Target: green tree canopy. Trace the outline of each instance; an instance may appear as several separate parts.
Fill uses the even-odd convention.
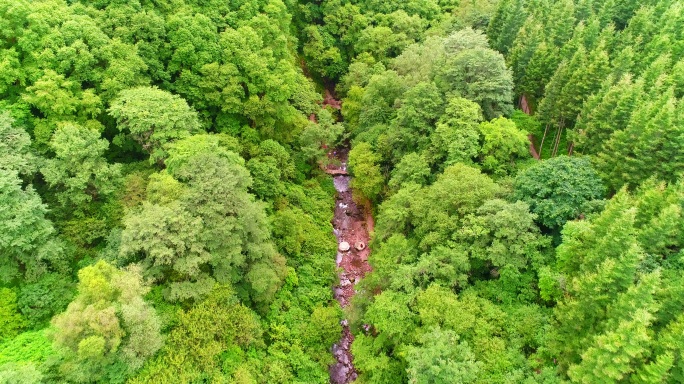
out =
[[[46,218],[47,208],[42,202],[40,197],[30,185],[25,188],[21,187],[22,182],[18,177],[16,171],[8,171],[0,168],[0,255],[0,281],[8,283],[21,276],[28,280],[34,280],[47,270],[49,266],[60,269],[64,268],[64,250],[61,243],[55,237],[55,230],[52,223]]]
[[[163,145],[187,137],[202,130],[195,110],[190,108],[184,100],[178,96],[154,87],[140,87],[122,91],[112,103],[107,112],[116,119],[119,131],[129,134],[141,145],[144,151],[150,154],[150,162],[155,163],[163,161],[167,155]]]
[[[446,92],[451,92],[480,104],[485,118],[492,118],[512,113],[513,84],[511,71],[506,67],[504,58],[501,54],[488,48],[485,35],[470,29],[465,29],[449,36],[445,41],[446,52],[444,62],[436,68],[438,85]]]
[[[19,332],[23,328],[27,325],[25,318],[18,312],[17,303],[17,297],[16,292],[8,288],[0,288],[0,314],[2,315],[0,318],[0,344],[15,337]]]
[[[472,259],[486,262],[487,267],[498,267],[511,266],[517,269],[523,269],[532,264],[537,264],[540,260],[542,249],[549,245],[547,240],[539,234],[539,229],[534,222],[535,216],[529,212],[529,206],[525,203],[520,201],[512,203],[496,199],[485,202],[475,213],[467,218],[465,223],[456,237],[469,245],[467,248],[469,255]]]
[[[444,114],[440,117],[435,131],[431,137],[431,146],[428,151],[431,163],[450,165],[458,162],[467,164],[471,164],[473,160],[478,154],[480,134],[477,126],[483,119],[480,106],[469,100],[460,97],[456,97],[449,100]]]
[[[174,152],[175,148],[170,150],[169,159],[174,166],[170,175],[162,173],[158,181],[164,183],[157,191],[162,198],[167,192],[172,194],[156,203],[147,202],[125,217],[119,257],[126,262],[141,261],[147,273],[168,283],[166,297],[171,300],[199,299],[209,293],[216,281],[223,283],[244,283],[240,287],[245,298],[249,297],[258,302],[269,302],[280,284],[284,271],[283,258],[276,253],[271,242],[263,207],[247,192],[251,179],[242,158],[232,152],[218,148],[208,151],[203,150],[212,146],[199,146],[200,152],[179,158]],[[187,147],[181,144],[178,149]]]
[[[531,212],[536,213],[538,222],[548,228],[559,229],[566,221],[578,218],[581,214],[591,212],[596,204],[604,197],[605,189],[600,179],[587,158],[561,156],[541,161],[522,171],[517,175],[514,185],[514,198],[521,200],[529,204]]]
[[[508,175],[514,173],[516,166],[516,160],[523,159],[529,156],[529,142],[527,137],[527,133],[519,129],[513,121],[505,118],[497,118],[489,122],[484,122],[480,124],[479,128],[483,138],[483,144],[480,150],[481,162],[484,170],[492,173],[498,176]]]
[[[47,183],[56,190],[56,194],[59,201],[65,209],[84,209],[87,204],[96,201],[105,199],[113,194],[117,189],[121,176],[121,166],[117,164],[108,164],[103,156],[110,145],[108,141],[100,138],[100,133],[91,129],[72,124],[66,124],[56,130],[49,147],[55,152],[55,157],[46,161],[41,171]]]
[[[119,270],[103,261],[79,271],[78,294],[64,313],[54,318],[53,323],[56,330],[53,336],[56,348],[61,358],[57,373],[67,379],[77,382],[86,382],[94,379],[112,381],[120,381],[141,367],[146,359],[152,356],[162,345],[159,320],[154,310],[143,298],[148,289],[143,282],[139,269]]]
[[[230,287],[217,285],[211,289],[209,296],[190,309],[179,314],[177,326],[170,333],[160,354],[148,363],[139,376],[130,381],[134,383],[161,383],[176,381],[190,382],[201,378],[224,379],[226,375],[239,375],[240,367],[246,369],[248,377],[259,374],[250,365],[258,365],[244,353],[251,348],[263,347],[262,329],[257,317],[250,309],[239,303],[234,291]]]
[[[329,110],[323,109],[318,113],[316,122],[309,122],[299,136],[299,142],[302,153],[306,160],[316,162],[320,162],[324,161],[330,148],[336,144],[343,132],[344,128],[341,124],[336,122],[334,117]]]
[[[428,249],[444,242],[459,228],[464,217],[468,214],[473,212],[485,201],[493,197],[499,188],[489,177],[472,167],[458,163],[446,168],[443,174],[439,175],[434,184],[423,189],[414,196],[411,204],[412,222],[415,229],[415,234],[420,240],[421,248]],[[433,204],[437,200],[441,204]]]
[[[15,171],[22,176],[30,176],[35,172],[37,160],[31,148],[31,140],[29,134],[23,129],[15,125],[14,119],[10,116],[9,112],[4,111],[0,113],[0,169],[7,171]]]
[[[363,142],[354,146],[349,153],[349,157],[348,164],[349,170],[354,177],[351,183],[351,185],[355,190],[361,200],[367,200],[374,201],[381,193],[384,182],[384,178],[382,174],[378,163],[380,159],[379,156],[374,153],[372,147],[367,143]]]
[[[418,346],[410,346],[407,350],[409,383],[424,384],[430,383],[443,384],[456,382],[461,383],[474,383],[477,377],[482,363],[475,360],[475,356],[466,342],[459,342],[458,335],[452,331],[435,328],[420,337]]]
[[[430,168],[424,157],[413,152],[402,157],[400,161],[393,170],[388,185],[391,188],[397,190],[405,184],[412,183],[424,185],[430,176]]]

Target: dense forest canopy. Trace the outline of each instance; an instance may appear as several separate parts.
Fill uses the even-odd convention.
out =
[[[684,1],[674,0],[302,0],[156,1],[0,0],[0,383],[329,383],[333,347],[347,323],[355,337],[351,349],[359,383],[684,383]],[[373,270],[355,288],[357,295],[344,309],[332,296],[339,272],[334,262],[337,246],[331,222],[336,204],[334,183],[325,171],[332,147],[348,147],[354,200],[375,216],[369,262]]]

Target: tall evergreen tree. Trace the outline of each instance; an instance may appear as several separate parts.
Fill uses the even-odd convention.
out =
[[[632,115],[628,125],[624,130],[613,133],[609,141],[605,145],[605,149],[595,157],[596,168],[611,189],[616,190],[625,185],[634,187],[647,178],[653,176],[665,181],[674,181],[684,172],[684,161],[682,154],[684,139],[681,130],[679,107],[671,89],[657,98],[646,102],[639,107]]]
[[[642,87],[641,82],[634,82],[630,76],[626,76],[613,86],[611,78],[605,82],[602,90],[588,98],[583,107],[573,131],[576,150],[583,154],[598,154],[607,143],[613,132],[624,130],[627,126],[634,110],[643,102]]]

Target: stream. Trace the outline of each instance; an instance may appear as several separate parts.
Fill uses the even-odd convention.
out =
[[[338,251],[336,257],[336,264],[339,270],[339,284],[333,288],[334,297],[343,308],[347,306],[356,292],[355,287],[363,276],[371,270],[368,260],[370,251],[367,246],[373,223],[369,213],[365,211],[364,207],[359,207],[353,200],[350,185],[351,178],[346,171],[346,165],[348,152],[348,148],[339,148],[332,151],[330,155],[340,166],[328,166],[327,172],[332,175],[337,195],[333,221],[333,231],[338,241]],[[335,384],[345,384],[353,382],[358,376],[353,364],[353,357],[350,349],[354,338],[345,319],[341,323],[343,328],[340,341],[332,346],[332,352],[337,362],[330,367],[330,383]]]

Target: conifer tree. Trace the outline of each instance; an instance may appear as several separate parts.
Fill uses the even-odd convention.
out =
[[[504,0],[497,6],[497,10],[490,21],[487,31],[487,35],[489,39],[491,47],[506,55],[509,51],[514,42],[515,38],[526,19],[526,12],[523,5],[525,3],[521,0]]]
[[[630,76],[626,76],[613,86],[610,78],[605,82],[602,90],[588,98],[583,107],[574,129],[575,145],[576,150],[584,154],[598,154],[614,132],[624,130],[627,126],[634,110],[638,108],[642,101],[641,88],[641,82],[634,82]]]
[[[596,168],[611,189],[616,190],[625,185],[634,187],[647,178],[652,176],[665,181],[673,181],[684,172],[684,159],[681,154],[684,147],[684,137],[681,133],[680,119],[678,115],[678,106],[671,89],[658,98],[645,102],[632,115],[628,125],[624,130],[615,132],[605,146],[604,150],[595,157]]]

